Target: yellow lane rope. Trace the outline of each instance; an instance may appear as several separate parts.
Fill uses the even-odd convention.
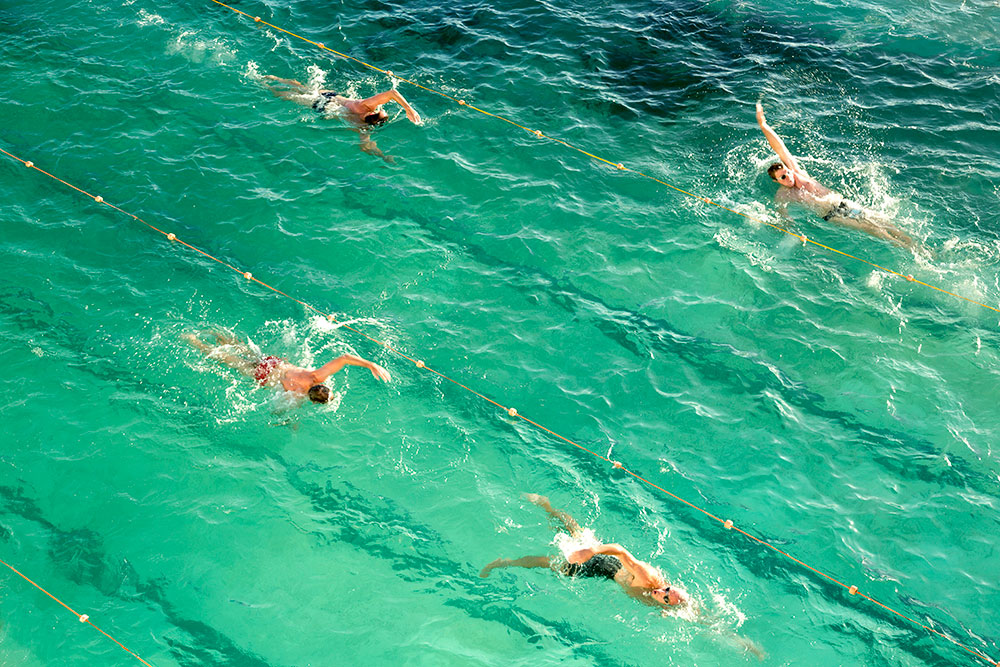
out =
[[[768,226],[787,235],[798,239],[804,244],[808,243],[888,273],[948,295],[999,313],[1000,309],[936,286],[865,259],[818,242],[802,234],[797,234],[785,228],[749,214],[738,211],[704,197],[675,186],[659,178],[631,168],[620,162],[616,162],[597,155],[564,140],[548,135],[538,129],[532,129],[506,117],[484,110],[446,93],[400,76],[392,71],[383,69],[355,57],[330,48],[321,42],[317,42],[262,20],[259,16],[254,16],[216,0],[210,0],[216,4],[226,8],[237,14],[250,18],[255,22],[313,45],[319,48],[406,83],[428,92],[445,98],[479,113],[502,121],[526,131],[536,136],[556,143],[620,170],[663,185],[689,197],[724,210],[760,224]]]
[[[520,414],[516,408],[507,406],[426,365],[424,361],[414,358],[389,344],[337,319],[332,313],[327,313],[256,278],[248,271],[244,271],[180,239],[173,233],[168,233],[139,217],[108,202],[100,195],[94,195],[39,168],[33,163],[0,148],[1,152],[28,167],[53,179],[92,199],[97,203],[106,206],[127,216],[166,237],[168,241],[178,243],[236,272],[278,295],[291,300],[307,309],[355,333],[414,364],[418,368],[425,370],[457,386],[506,412],[510,417],[519,419],[607,463],[649,486],[658,490],[721,524],[727,530],[733,529],[762,546],[766,547],[847,590],[852,595],[858,595],[884,609],[946,640],[996,667],[1000,667],[1000,663],[934,628],[915,620],[861,592],[857,586],[846,584],[759,538],[735,526],[732,520],[723,520],[691,502],[671,492],[628,469],[621,463],[598,453]]]
[[[65,603],[8,563],[0,559],[0,564],[5,566],[29,583],[76,616],[81,623],[85,623],[91,626],[106,637],[114,642],[122,649],[130,654],[147,667],[153,666],[137,654],[125,646],[112,636],[94,624],[89,618],[88,614],[80,614],[74,610]]]

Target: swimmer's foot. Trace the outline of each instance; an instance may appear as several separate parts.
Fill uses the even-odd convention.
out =
[[[482,578],[487,578],[492,570],[498,567],[506,567],[509,563],[508,559],[498,558],[485,566],[480,572],[479,575]]]

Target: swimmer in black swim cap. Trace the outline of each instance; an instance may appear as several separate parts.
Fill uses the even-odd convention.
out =
[[[397,90],[391,89],[364,99],[355,99],[343,96],[332,90],[312,89],[296,80],[282,78],[272,75],[266,75],[262,77],[273,94],[282,99],[286,99],[311,108],[323,114],[328,114],[337,109],[345,109],[347,117],[355,124],[361,138],[361,151],[392,161],[390,157],[381,152],[370,137],[370,130],[385,123],[388,119],[388,113],[381,107],[388,102],[396,102],[403,108],[409,120],[417,125],[421,123],[421,117]]]

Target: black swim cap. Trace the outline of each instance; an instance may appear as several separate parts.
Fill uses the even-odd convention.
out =
[[[308,395],[311,401],[315,403],[320,403],[324,404],[328,402],[330,397],[330,390],[327,386],[320,384],[311,387],[308,391]]]

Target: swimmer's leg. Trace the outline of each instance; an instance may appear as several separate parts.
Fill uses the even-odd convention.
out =
[[[262,78],[267,81],[272,81],[277,83],[265,83],[272,94],[281,99],[294,101],[305,104],[301,97],[310,93],[310,89],[305,85],[293,79],[285,79],[272,75],[264,75]],[[287,85],[287,88],[282,87]]]
[[[481,571],[479,576],[483,578],[487,578],[492,570],[498,568],[516,567],[527,568],[551,568],[551,559],[547,556],[526,556],[516,559],[509,559],[499,558],[486,565]]]
[[[218,346],[228,346],[241,354],[245,354],[248,358],[252,359],[260,356],[249,344],[245,343],[238,338],[227,331],[215,334],[216,341]]]
[[[229,347],[230,351],[244,358],[249,361],[255,362],[260,359],[262,355],[259,350],[255,350],[249,343],[245,343],[235,336],[227,331],[223,330],[223,332],[215,334],[217,348],[222,346]]]
[[[914,239],[894,225],[889,217],[870,209],[864,209],[860,219],[862,224],[874,226],[878,231],[866,230],[874,235],[912,250],[918,247],[918,243]]]
[[[262,79],[270,81],[274,81],[279,83],[298,88],[304,92],[308,89],[305,85],[298,81],[293,79],[286,79],[271,75],[263,75]],[[271,88],[272,84],[265,84]]]
[[[869,209],[862,209],[861,215],[857,217],[841,216],[833,216],[831,220],[841,225],[863,231],[873,236],[899,245],[908,249],[914,249],[919,246],[914,239],[891,223],[889,218]]]
[[[903,247],[911,250],[917,248],[917,243],[914,239],[904,232],[891,225],[886,228],[887,233],[891,236],[893,240],[903,246]]]
[[[692,621],[703,627],[712,634],[712,636],[746,653],[754,655],[759,660],[766,659],[766,654],[761,646],[755,642],[738,634],[734,631],[723,626],[721,621],[715,614],[705,614],[703,609],[699,606],[695,606],[694,610],[698,616]]]
[[[214,351],[215,347],[202,342],[195,334],[183,334],[181,338],[204,354],[209,355]]]
[[[565,512],[553,508],[548,498],[538,494],[525,494],[525,498],[529,501],[545,510],[550,516],[560,522],[565,530],[573,537],[578,537],[581,533],[581,529],[577,521]]]
[[[876,237],[899,245],[908,249],[912,249],[916,247],[916,242],[908,235],[889,223],[881,224],[875,223],[865,219],[861,219],[856,227]]]
[[[182,338],[205,355],[222,363],[248,376],[253,376],[256,365],[252,359],[242,354],[235,354],[221,349],[230,345],[228,342],[217,346],[208,345],[202,341],[194,334],[185,334]],[[251,352],[250,348],[236,341],[235,344],[247,352]],[[217,336],[218,341],[227,340],[222,336]]]
[[[873,222],[866,217],[854,217],[839,215],[835,215],[826,219],[841,226],[862,231],[875,237],[888,241],[902,244],[902,241],[898,240],[891,235],[887,228],[896,229],[888,225],[880,225]],[[904,234],[902,235],[908,239],[910,238]]]
[[[747,638],[741,636],[730,630],[720,633],[722,639],[733,645],[737,649],[755,656],[758,660],[762,661],[766,658],[766,654],[761,646],[755,642]]]

